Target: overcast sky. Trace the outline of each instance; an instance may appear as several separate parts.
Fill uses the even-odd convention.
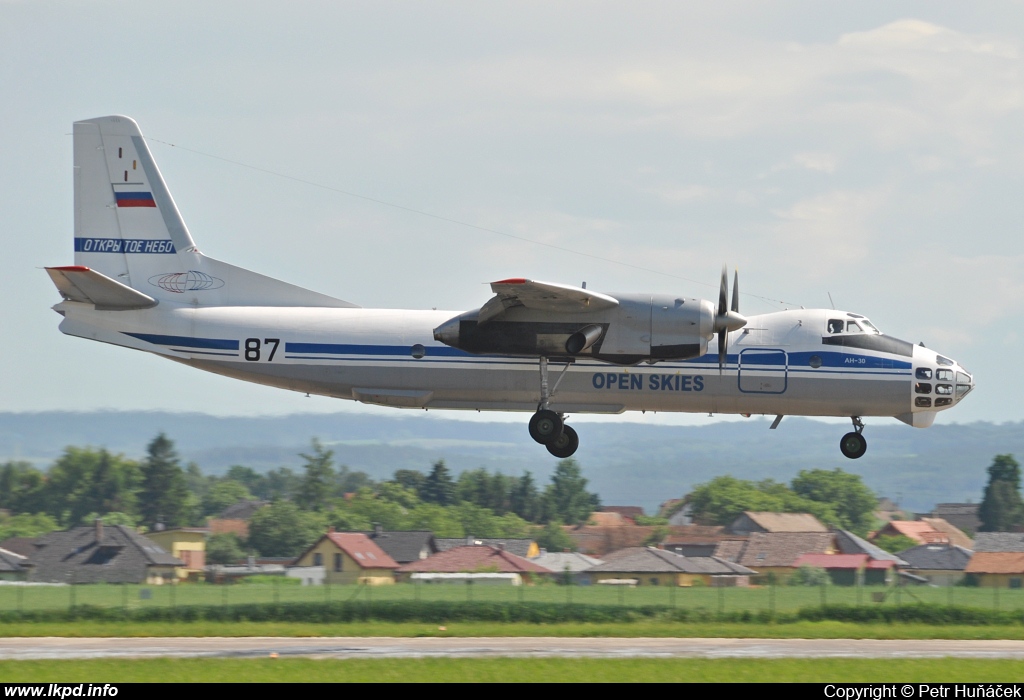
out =
[[[740,268],[742,312],[748,315],[794,306],[835,306],[865,314],[883,331],[953,356],[977,375],[978,390],[938,422],[1024,420],[1024,373],[1007,363],[1024,327],[1024,128],[1024,4],[1001,2],[713,3],[489,2],[0,2],[0,201],[5,249],[0,259],[0,292],[4,298],[0,410],[167,409],[237,414],[376,409],[236,382],[139,353],[61,335],[51,306],[60,299],[41,267],[72,263],[72,121],[120,112],[138,121],[197,244],[208,255],[366,306],[468,310],[488,299],[488,281],[515,276],[578,284],[602,291],[648,291],[714,297],[722,263]]]

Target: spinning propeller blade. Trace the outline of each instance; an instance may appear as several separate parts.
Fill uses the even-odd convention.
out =
[[[718,359],[720,375],[723,371],[727,358],[727,351],[728,333],[739,329],[746,325],[747,321],[739,312],[738,271],[735,271],[731,302],[731,307],[727,309],[728,287],[727,267],[723,265],[720,288],[719,299],[715,321],[715,328],[718,338]]]

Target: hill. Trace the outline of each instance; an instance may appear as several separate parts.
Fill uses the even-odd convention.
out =
[[[869,487],[915,511],[929,511],[935,502],[979,501],[993,455],[1010,452],[1024,458],[1024,423],[938,425],[923,431],[900,425],[868,425],[869,452],[857,462],[841,457],[837,444],[846,426],[788,417],[777,430],[768,432],[768,419],[718,423],[699,428],[631,423],[578,423],[583,443],[576,457],[604,503],[642,505],[650,513],[662,501],[685,494],[692,486],[722,474],[757,480],[769,478],[787,482],[802,469],[838,467],[861,475]],[[421,414],[386,417],[351,414],[299,414],[280,417],[218,417],[194,413],[124,412],[44,412],[36,413],[0,413],[0,460],[25,459],[46,467],[67,445],[104,447],[131,457],[143,456],[146,444],[161,430],[174,441],[183,460],[194,461],[207,473],[223,473],[231,464],[244,464],[261,471],[282,466],[298,467],[314,435],[335,450],[336,461],[380,479],[403,467],[427,471],[432,463],[443,458],[454,472],[480,467],[515,475],[529,469],[539,481],[546,481],[557,461],[529,439],[524,423],[481,423],[438,418]]]

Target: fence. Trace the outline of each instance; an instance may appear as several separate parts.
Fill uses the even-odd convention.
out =
[[[159,586],[102,584],[63,586],[0,585],[0,611],[50,610],[88,606],[129,609],[202,605],[223,606],[266,603],[425,601],[526,602],[590,605],[665,606],[720,612],[783,613],[817,605],[896,606],[929,603],[1007,611],[1024,610],[1024,590],[957,587],[939,588],[925,587],[843,586],[795,587],[770,585],[746,588],[627,586],[584,586],[544,584],[534,586],[498,587],[462,583],[450,584],[405,583],[381,586],[351,585],[302,586],[285,584],[281,578],[278,583],[222,585],[195,583]]]

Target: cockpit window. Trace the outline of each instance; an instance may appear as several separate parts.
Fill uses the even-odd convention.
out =
[[[830,319],[828,322],[828,332],[832,334],[837,334],[843,332],[844,325],[844,321],[841,319]]]
[[[864,331],[857,322],[853,321],[847,321],[846,326],[846,331],[849,333],[860,333]]]
[[[865,327],[866,330],[880,335],[880,331],[867,319],[861,319],[860,324]]]
[[[955,364],[951,359],[941,356],[936,355],[936,360],[939,365],[946,366],[952,366]]]

